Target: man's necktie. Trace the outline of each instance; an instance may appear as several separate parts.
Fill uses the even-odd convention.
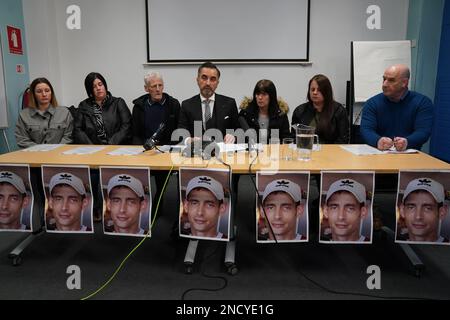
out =
[[[207,125],[209,120],[210,120],[212,116],[211,113],[210,104],[210,100],[205,100],[205,129],[207,129]]]

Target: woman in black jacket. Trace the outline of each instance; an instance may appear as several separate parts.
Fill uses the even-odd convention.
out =
[[[255,129],[258,137],[258,141],[262,143],[268,143],[271,137],[272,130],[278,130],[280,142],[285,138],[290,137],[290,132],[289,121],[287,115],[289,108],[287,104],[282,100],[278,100],[276,88],[273,82],[269,80],[259,80],[254,89],[252,101],[247,98],[242,102],[239,116],[245,118],[250,128],[251,129]]]
[[[293,114],[292,121],[292,125],[299,124],[315,127],[321,144],[347,144],[349,141],[349,119],[345,108],[339,103],[334,101],[331,83],[327,77],[319,74],[315,76],[310,80],[308,88],[308,102],[297,107]]]
[[[98,73],[93,72],[88,74],[85,80],[85,87],[88,98],[80,103],[76,114],[74,126],[74,139],[76,144],[116,145],[131,144],[131,113],[125,102],[122,98],[113,97],[108,90],[106,81],[102,75]]]

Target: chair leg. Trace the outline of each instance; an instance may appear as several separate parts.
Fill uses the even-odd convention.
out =
[[[14,266],[19,266],[23,263],[22,253],[35,239],[43,233],[42,229],[38,231],[29,235],[24,239],[8,254],[8,258],[12,260],[13,267]]]
[[[192,274],[195,260],[195,257],[199,241],[200,240],[190,240],[186,252],[184,261],[185,271],[186,274]]]
[[[425,269],[425,265],[412,248],[409,244],[400,244],[399,247],[404,254],[407,259],[408,259],[409,263],[412,268],[414,276],[419,277],[421,277],[422,273]],[[395,233],[389,228],[384,226],[383,228],[382,226],[382,231],[388,236],[389,240],[389,242],[394,241],[395,237]]]

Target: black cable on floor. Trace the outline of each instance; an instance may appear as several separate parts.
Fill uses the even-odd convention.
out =
[[[419,297],[408,297],[404,296],[404,297],[400,296],[396,297],[394,296],[388,297],[390,296],[383,296],[368,294],[353,292],[338,291],[336,290],[330,289],[312,279],[299,269],[298,271],[302,277],[303,277],[317,287],[329,293],[337,295],[346,295],[362,297],[373,298],[385,300],[422,300],[426,301],[430,300],[434,300],[434,299]]]
[[[200,288],[192,288],[185,291],[182,295],[181,300],[185,300],[185,296],[189,293],[193,291],[197,291],[216,292],[223,290],[227,287],[228,283],[228,281],[225,277],[219,276],[212,276],[207,274],[202,270],[201,275],[206,278],[211,279],[219,279],[224,281],[224,285],[221,287],[216,289]],[[221,159],[218,155],[214,158],[224,165],[228,167],[229,173],[229,185],[230,191],[232,187],[231,183],[232,171],[232,167]],[[200,262],[201,268],[202,269],[203,269],[205,263],[211,258],[218,253],[218,245],[216,245],[216,248],[211,255],[207,256],[204,260]]]
[[[184,291],[181,297],[181,300],[185,300],[187,294],[194,291],[216,292],[223,290],[227,287],[228,283],[228,281],[225,277],[208,275],[204,270],[204,265],[205,267],[206,262],[218,253],[219,246],[217,244],[216,247],[212,253],[201,261],[200,263],[201,267],[201,275],[206,278],[211,279],[217,279],[225,281],[222,287],[214,289],[204,288],[191,288]]]

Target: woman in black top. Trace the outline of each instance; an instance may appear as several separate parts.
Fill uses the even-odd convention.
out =
[[[287,115],[289,108],[287,104],[282,100],[278,100],[277,95],[276,88],[273,82],[269,80],[259,80],[255,87],[253,94],[253,100],[245,99],[241,105],[240,117],[244,117],[251,129],[255,129],[258,136],[258,141],[262,143],[268,142],[271,137],[272,130],[279,130],[279,137],[280,141],[285,138],[290,137],[290,132],[289,121]]]
[[[74,139],[76,144],[118,145],[131,144],[131,113],[125,102],[122,98],[113,97],[108,90],[106,81],[101,74],[93,72],[87,75],[85,82],[85,87],[88,97],[87,99],[81,102],[76,113],[74,128]]]
[[[331,83],[327,77],[319,74],[313,77],[309,83],[308,98],[308,102],[297,107],[293,114],[292,121],[292,125],[301,124],[315,127],[321,144],[347,144],[349,141],[349,119],[345,108],[339,103],[334,101]]]

